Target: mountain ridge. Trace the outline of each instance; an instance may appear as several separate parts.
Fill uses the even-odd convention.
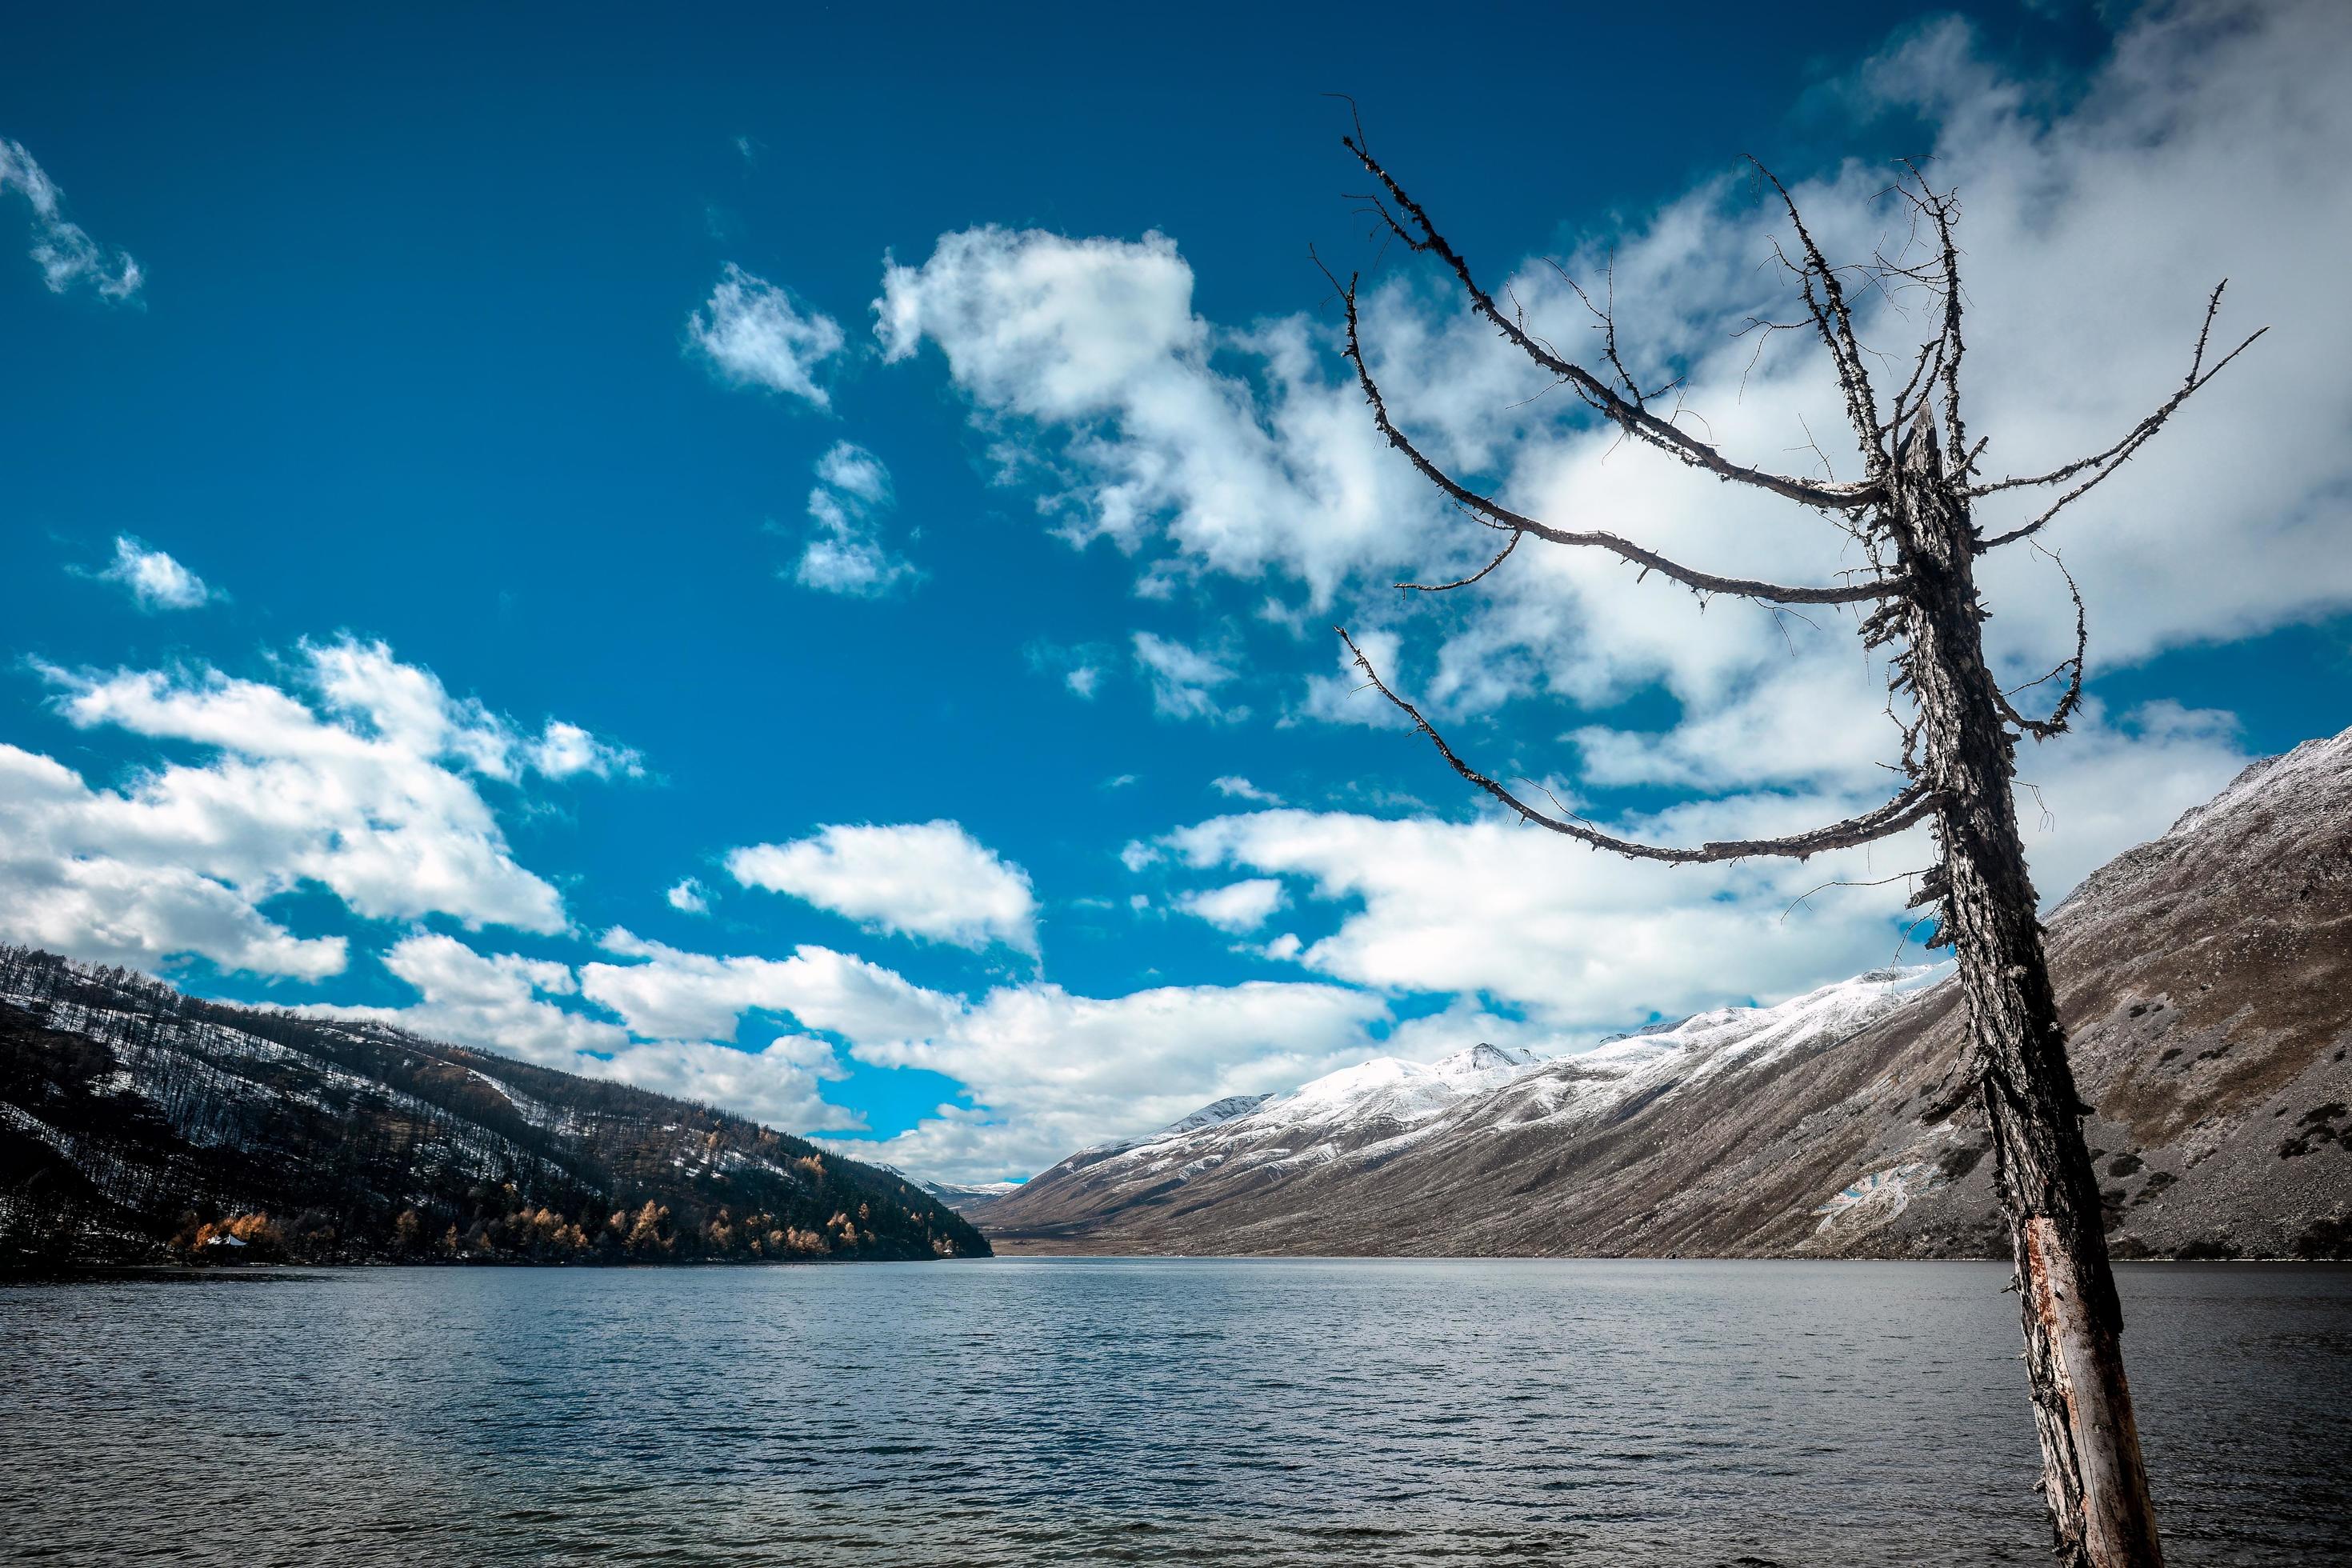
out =
[[[1525,1067],[1427,1116],[1306,1121],[1281,1137],[1269,1113],[1313,1085],[1214,1127],[1073,1155],[990,1206],[984,1226],[1002,1248],[1041,1251],[2000,1256],[2005,1250],[1979,1113],[1946,1108],[1961,1047],[1957,985],[1926,972],[1878,970],[1765,1009],[1722,1008],[1620,1036],[1592,1051]],[[2051,952],[2099,1161],[2118,1256],[2345,1257],[2352,1221],[2352,730],[2251,765],[2217,795],[2095,872],[2049,915]]]
[[[908,1181],[709,1107],[424,1038],[381,1024],[206,1002],[131,971],[88,966],[30,949],[0,946],[0,1268],[249,1258],[317,1263],[763,1261],[985,1256],[989,1245],[968,1222]]]

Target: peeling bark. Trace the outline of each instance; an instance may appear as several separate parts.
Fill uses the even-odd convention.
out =
[[[2000,691],[1983,659],[1971,525],[1965,500],[1945,471],[1933,426],[1923,414],[1911,429],[1883,522],[1910,582],[1902,662],[1919,703],[1919,771],[1937,798],[1935,825],[1942,853],[1937,940],[1953,945],[1966,1000],[1975,1072],[1993,1137],[1997,1182],[2009,1217],[2022,1306],[2024,1339],[2057,1557],[2071,1568],[2153,1568],[2162,1561],[2120,1348],[2122,1316],[2109,1263],[2095,1170],[2080,1128],[2082,1107],[2069,1061],[2016,817],[2012,787],[2014,738],[2002,723]]]
[[[2045,719],[2026,718],[1986,666],[1974,562],[1988,551],[2033,535],[2151,440],[2180,405],[2263,334],[2258,331],[2207,368],[2206,357],[2222,289],[2210,296],[2187,377],[2169,399],[2107,449],[2042,474],[1981,484],[1971,482],[1987,441],[1969,445],[1961,408],[1962,319],[1957,193],[1935,190],[1915,164],[1892,189],[1914,212],[1914,245],[1854,269],[1831,264],[1784,185],[1759,164],[1794,228],[1796,255],[1773,246],[1836,373],[1865,471],[1858,484],[1822,484],[1747,466],[1653,414],[1621,355],[1612,315],[1575,289],[1602,328],[1610,380],[1564,358],[1481,285],[1468,262],[1370,151],[1360,131],[1346,145],[1381,186],[1365,198],[1395,239],[1442,262],[1458,280],[1475,314],[1629,437],[1705,472],[1821,510],[1866,546],[1870,565],[1843,585],[1794,585],[1721,576],[1673,561],[1614,533],[1557,528],[1511,509],[1444,472],[1394,423],[1361,344],[1356,281],[1328,274],[1345,309],[1345,350],[1381,435],[1475,521],[1510,534],[1510,542],[1476,574],[1424,591],[1469,588],[1502,566],[1521,537],[1604,551],[1698,593],[1764,603],[1873,605],[1858,626],[1866,648],[1900,644],[1890,692],[1909,692],[1916,715],[1904,726],[1903,790],[1875,811],[1790,837],[1669,847],[1620,839],[1564,810],[1544,813],[1464,759],[1340,630],[1368,684],[1401,710],[1456,773],[1528,823],[1624,857],[1679,865],[1769,855],[1799,858],[1864,844],[1931,819],[1941,853],[1911,904],[1930,906],[1938,922],[1928,945],[1954,948],[1967,1005],[1970,1071],[1991,1127],[1998,1184],[2009,1217],[2056,1555],[2070,1568],[2157,1568],[2162,1559],[2119,1347],[2122,1326],[2089,1151],[2014,808],[2014,742],[2063,734],[2082,696],[2086,626],[2075,588],[2076,642],[2066,690]],[[1840,272],[1932,292],[1941,317],[1884,416]],[[1969,515],[1979,497],[2073,484],[2031,522],[1988,540]],[[1750,321],[1766,332],[1801,324]]]

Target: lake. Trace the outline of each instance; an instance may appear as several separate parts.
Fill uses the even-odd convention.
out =
[[[1790,1262],[1020,1259],[958,1263],[643,1270],[404,1269],[0,1289],[0,1557],[33,1563],[1020,1564],[1053,1563],[1876,1564],[2047,1562],[2016,1319],[2004,1265]],[[2171,1563],[2276,1563],[2352,1559],[2352,1269],[2178,1264],[2125,1268],[2128,1351]]]

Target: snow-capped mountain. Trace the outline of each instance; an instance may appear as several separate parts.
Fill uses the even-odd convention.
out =
[[[1133,1144],[1082,1151],[993,1203],[983,1225],[1003,1249],[1192,1252],[2000,1255],[2007,1249],[1977,1111],[1947,1112],[1963,1037],[1957,989],[1941,968],[1882,969],[1768,1007],[1724,1008],[1616,1037],[1591,1051],[1547,1060],[1485,1045],[1433,1065],[1377,1058],[1256,1103],[1223,1101]],[[2099,1108],[2085,1128],[2109,1186],[2110,1227],[2119,1256],[2345,1256],[2352,1247],[2352,731],[2252,766],[2217,797],[2093,875],[2050,919],[2051,948],[2081,1090]]]
[[[899,1176],[961,1215],[971,1216],[999,1199],[1019,1190],[1021,1183],[1008,1180],[982,1184],[956,1184],[937,1182],[913,1177],[894,1165],[877,1163],[877,1168]]]

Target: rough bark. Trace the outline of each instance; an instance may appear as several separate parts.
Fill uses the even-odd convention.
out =
[[[2188,374],[2171,397],[2106,450],[2042,474],[1980,484],[1971,479],[1987,441],[1969,445],[1961,407],[1962,309],[1956,192],[1935,190],[1914,164],[1893,189],[1914,213],[1913,242],[1857,269],[1832,265],[1782,182],[1757,165],[1780,198],[1799,245],[1794,257],[1774,247],[1835,370],[1865,473],[1855,484],[1808,481],[1746,466],[1654,413],[1620,354],[1613,316],[1575,289],[1601,328],[1611,381],[1563,357],[1483,286],[1468,262],[1365,145],[1360,131],[1346,143],[1380,186],[1366,198],[1396,240],[1446,265],[1479,318],[1626,435],[1711,475],[1817,508],[1869,544],[1871,567],[1859,583],[1804,587],[1725,577],[1674,563],[1613,533],[1551,528],[1454,479],[1422,452],[1392,420],[1360,343],[1356,282],[1331,278],[1346,309],[1346,349],[1381,434],[1474,521],[1512,535],[1604,550],[1698,592],[1773,604],[1876,604],[1859,626],[1866,648],[1903,643],[1895,689],[1910,689],[1918,711],[1902,752],[1906,789],[1876,812],[1793,837],[1675,848],[1622,841],[1565,812],[1545,814],[1470,764],[1347,643],[1370,685],[1402,710],[1457,773],[1528,823],[1626,857],[1677,864],[1767,855],[1804,857],[1882,837],[1932,816],[1942,853],[1913,903],[1936,907],[1936,944],[1955,948],[1968,1007],[1974,1083],[1990,1121],[2000,1191],[2009,1215],[2056,1552],[2072,1568],[2143,1568],[2161,1559],[2119,1348],[2121,1323],[2090,1157],[2015,815],[2012,746],[2018,736],[2056,737],[2081,699],[2086,632],[2081,595],[2075,593],[2077,644],[2065,692],[2047,718],[2030,720],[2011,704],[1984,661],[1974,560],[1990,550],[2033,535],[2151,440],[2179,407],[2262,334],[2258,331],[2207,369],[2206,357],[2222,289],[2210,296]],[[1884,419],[1841,273],[1931,291],[1942,316]],[[1976,497],[2073,484],[2030,523],[1987,540],[1969,517]],[[1502,564],[1507,546],[1483,570],[1433,591],[1470,586]],[[1932,405],[1940,397],[1947,467]],[[1750,321],[1766,332],[1798,324]]]
[[[2025,1344],[2056,1553],[2069,1568],[2153,1568],[2162,1561],[2120,1349],[2122,1316],[2108,1258],[2095,1171],[2079,1123],[2083,1112],[2067,1054],[2014,808],[2012,738],[2002,721],[2000,690],[1983,658],[1972,528],[1964,494],[1945,469],[1933,425],[1923,416],[1910,428],[1883,522],[1911,587],[1903,613],[1907,648],[1901,664],[1918,701],[1918,771],[1936,798],[1935,826],[1941,848],[1937,942],[1953,946],[1966,1000],[1976,1077],[1992,1133],[1998,1180],[2011,1228]]]

